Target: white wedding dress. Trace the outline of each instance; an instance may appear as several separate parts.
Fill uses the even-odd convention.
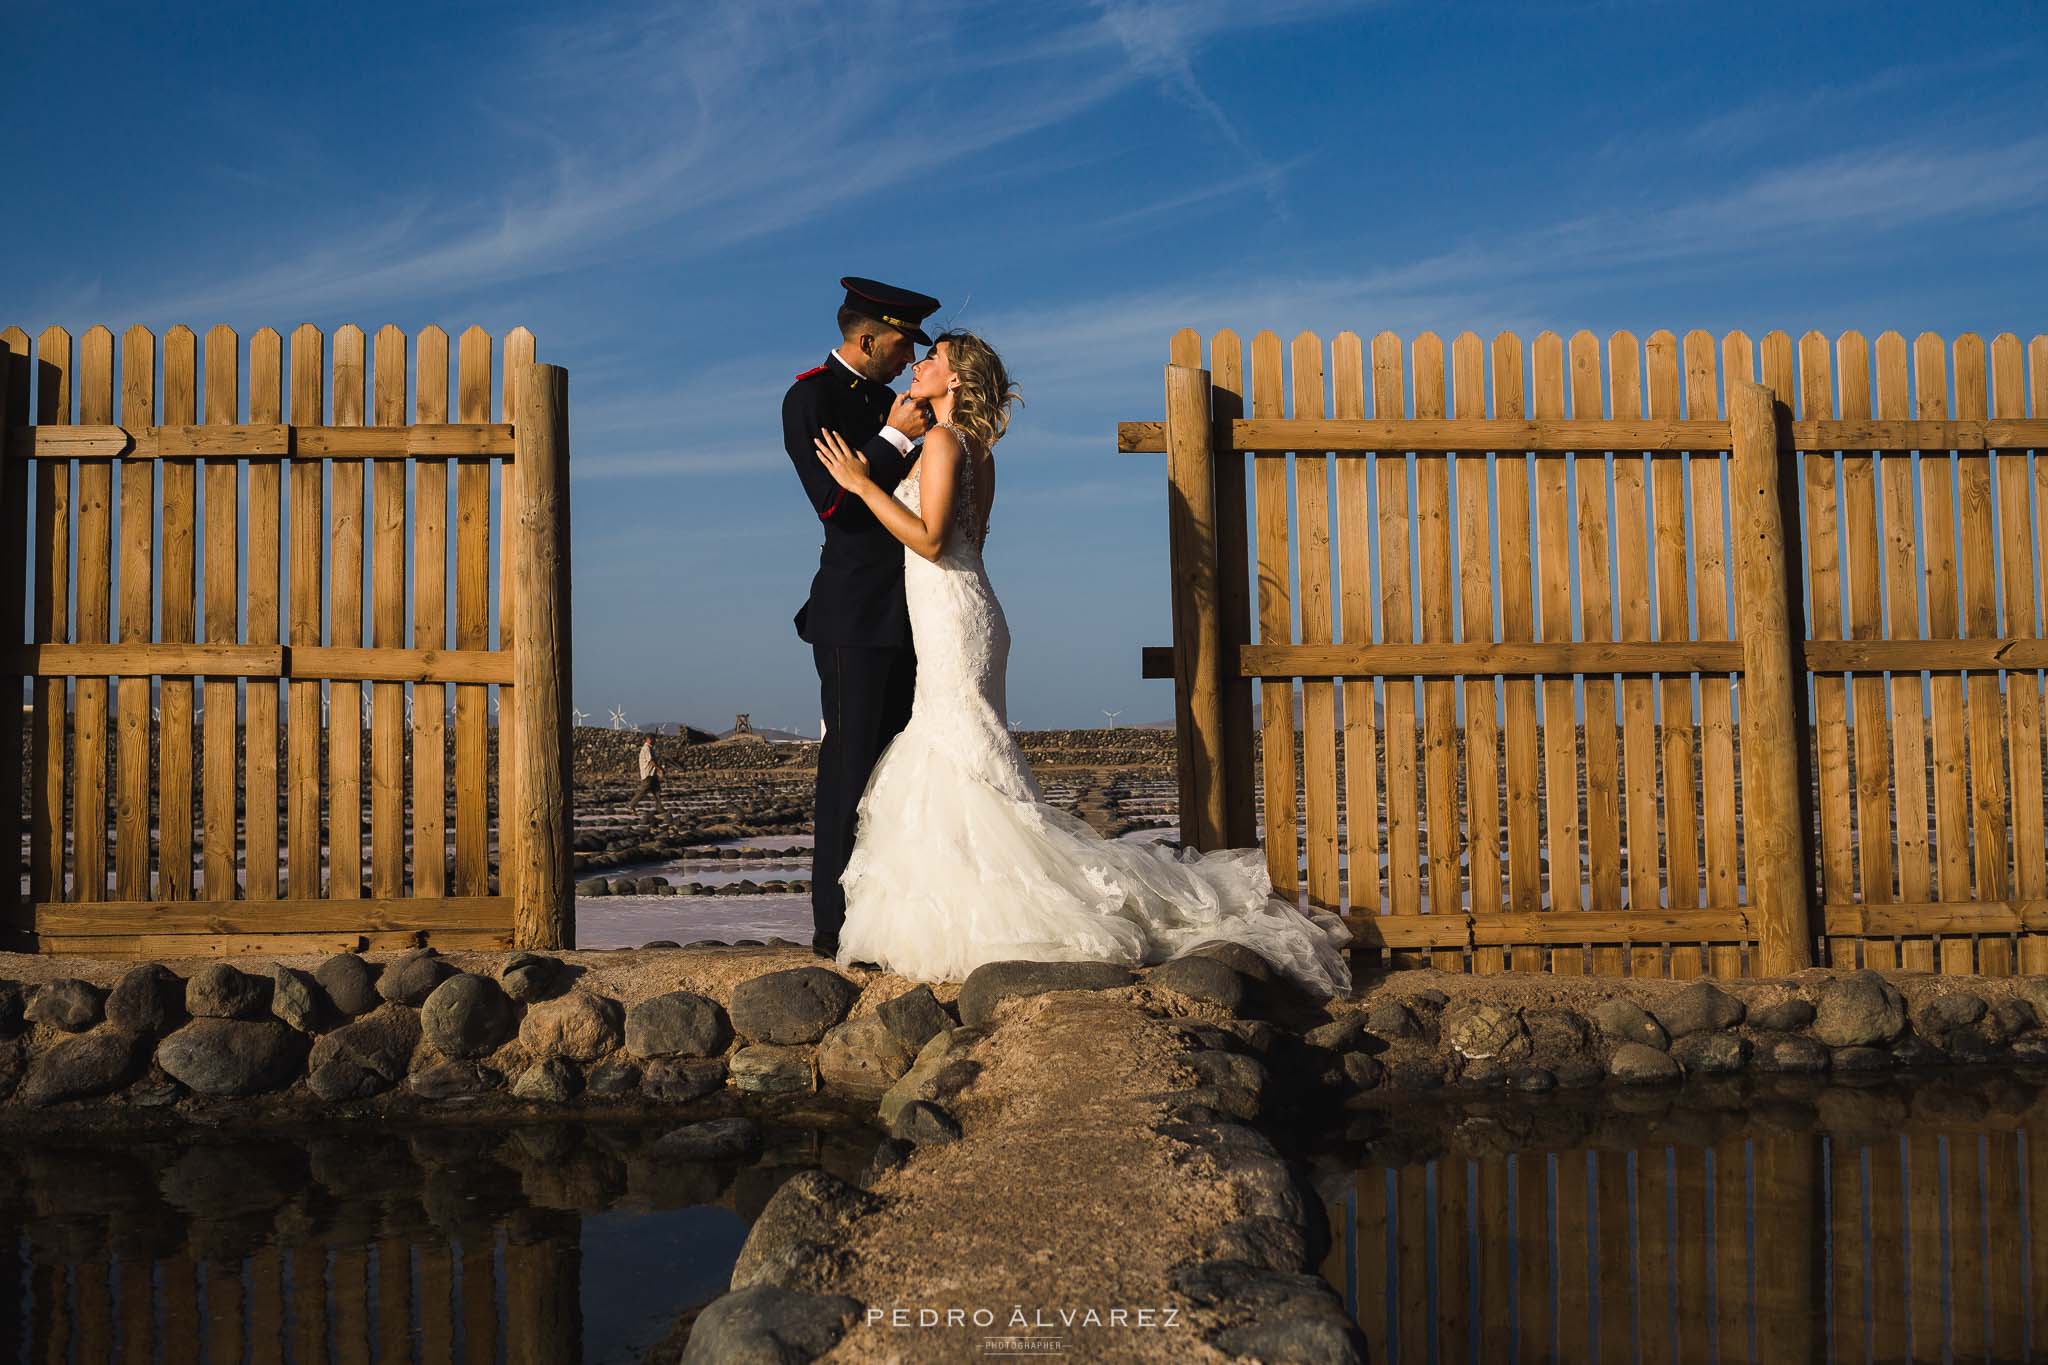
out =
[[[847,906],[836,962],[872,962],[915,980],[957,982],[982,963],[1011,959],[1114,962],[1135,966],[1163,961],[1207,940],[1244,944],[1317,995],[1349,993],[1351,976],[1341,947],[1353,937],[1336,914],[1300,910],[1273,896],[1263,853],[1257,848],[1178,855],[1161,845],[1105,839],[1080,819],[1047,804],[1007,726],[1004,682],[1011,635],[983,565],[972,439],[953,428],[964,448],[954,518],[936,562],[905,550],[905,588],[917,662],[912,716],[881,754],[857,808],[857,842],[841,878]],[[894,496],[914,512],[920,511],[920,469],[900,482]]]

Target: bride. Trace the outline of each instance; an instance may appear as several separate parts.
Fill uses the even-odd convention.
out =
[[[974,334],[952,331],[941,335],[914,369],[908,395],[929,402],[934,419],[917,463],[891,494],[873,482],[864,459],[830,430],[815,442],[823,465],[906,547],[904,581],[917,665],[911,719],[880,756],[857,808],[857,843],[841,878],[847,909],[836,961],[873,963],[917,980],[960,980],[982,963],[1012,959],[1111,961],[1134,966],[1164,961],[1208,940],[1244,944],[1319,996],[1349,992],[1351,976],[1341,947],[1353,937],[1334,913],[1301,910],[1274,896],[1260,849],[1175,854],[1162,846],[1103,838],[1084,822],[1046,802],[1007,726],[1004,682],[1011,635],[981,558],[997,484],[994,453],[1017,395],[997,354]]]

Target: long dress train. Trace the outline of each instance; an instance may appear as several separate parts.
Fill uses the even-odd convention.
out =
[[[986,962],[1011,959],[1111,961],[1136,966],[1164,961],[1210,939],[1242,944],[1319,996],[1348,993],[1352,981],[1341,947],[1353,938],[1336,914],[1297,908],[1272,895],[1264,854],[1256,848],[1198,853],[1103,837],[1081,820],[1047,803],[1007,726],[1005,680],[1011,634],[984,567],[971,440],[962,433],[963,457],[948,542],[936,562],[905,550],[905,588],[918,664],[911,718],[880,756],[857,808],[857,842],[841,878],[847,909],[836,962],[873,962],[915,980],[956,981]],[[921,470],[913,470],[893,495],[914,512],[920,510]]]

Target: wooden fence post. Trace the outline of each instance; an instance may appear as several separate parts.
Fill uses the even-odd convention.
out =
[[[1780,976],[1812,965],[1805,830],[1807,794],[1800,785],[1800,694],[1793,667],[1794,614],[1788,594],[1786,529],[1780,499],[1780,470],[1774,393],[1764,386],[1738,380],[1728,389],[1732,435],[1733,527],[1736,544],[1742,654],[1741,729],[1746,866],[1750,905],[1759,925],[1759,972]]]
[[[1227,798],[1224,753],[1223,693],[1226,671],[1236,660],[1225,660],[1218,582],[1214,441],[1209,371],[1171,364],[1166,369],[1166,435],[1171,527],[1176,716],[1186,730],[1181,743],[1184,843],[1200,850],[1215,850],[1226,845]]]
[[[516,462],[520,498],[507,529],[519,538],[515,553],[514,705],[518,719],[516,810],[500,819],[511,825],[511,891],[514,896],[514,943],[520,948],[573,948],[575,935],[570,846],[573,753],[568,749],[570,681],[568,430],[567,371],[555,365],[533,365],[526,373],[516,417]]]
[[[23,679],[17,661],[24,636],[27,538],[28,460],[7,452],[7,428],[28,422],[29,358],[26,351],[0,339],[0,557],[0,650],[0,755],[7,756],[0,770],[0,841],[9,871],[0,885],[0,946],[12,950],[24,947],[29,925],[13,866],[20,847],[21,778],[21,735],[23,715]]]

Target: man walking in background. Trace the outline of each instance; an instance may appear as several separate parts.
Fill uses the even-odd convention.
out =
[[[650,796],[658,798],[660,788],[657,761],[653,744],[653,735],[643,737],[643,742],[638,752],[638,771],[640,783],[629,809],[637,812],[642,799]]]

